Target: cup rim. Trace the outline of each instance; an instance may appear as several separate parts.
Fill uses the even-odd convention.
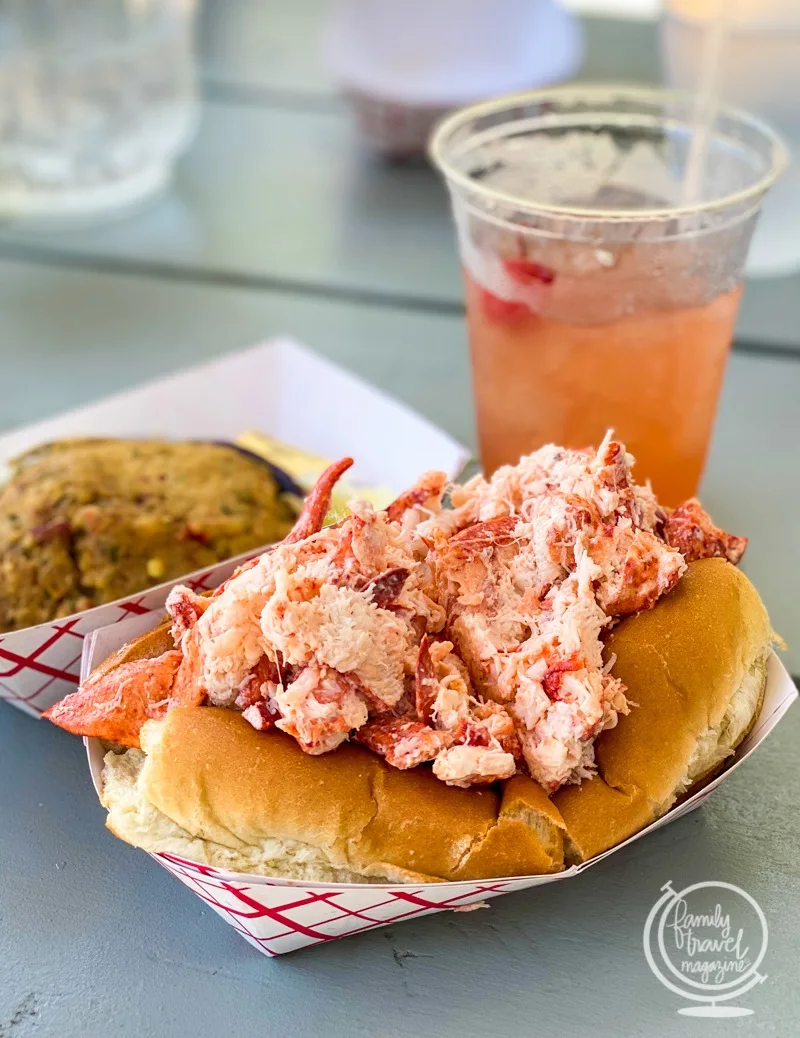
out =
[[[474,180],[453,166],[446,154],[449,138],[469,120],[525,104],[573,98],[588,101],[623,96],[629,100],[648,102],[672,102],[696,103],[697,97],[689,91],[618,83],[592,83],[557,86],[509,94],[460,108],[446,116],[436,126],[428,142],[428,158],[443,175],[449,186],[455,186],[480,199],[555,218],[602,222],[616,221],[634,223],[678,218],[721,210],[760,198],[785,171],[789,163],[789,152],[781,137],[768,123],[742,109],[725,104],[717,105],[716,114],[735,120],[758,132],[767,143],[771,159],[768,171],[754,183],[743,189],[706,201],[643,209],[596,209],[536,202],[529,198],[493,188]]]

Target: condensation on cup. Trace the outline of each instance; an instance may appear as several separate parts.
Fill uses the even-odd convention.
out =
[[[721,101],[744,108],[771,123],[784,139],[793,157],[788,170],[766,199],[748,258],[747,275],[765,277],[787,275],[800,269],[800,80],[800,2],[792,0],[665,0],[661,29],[661,48],[665,82],[671,87],[696,91],[703,75],[703,63],[709,61],[708,40],[717,19],[723,20],[713,88]]]
[[[195,0],[0,0],[0,219],[26,226],[47,228],[92,221],[124,211],[159,192],[170,180],[175,160],[192,139],[199,120],[193,40]]]
[[[673,505],[695,493],[704,466],[740,296],[747,252],[763,196],[786,164],[785,149],[774,133],[756,118],[719,109],[690,201],[686,199],[687,168],[696,171],[693,97],[668,91],[608,86],[575,86],[525,93],[460,110],[441,123],[431,142],[431,157],[444,174],[451,195],[466,289],[467,316],[481,459],[488,473],[549,441],[577,448],[600,441],[610,426],[635,454],[639,478],[650,478],[661,501]]]

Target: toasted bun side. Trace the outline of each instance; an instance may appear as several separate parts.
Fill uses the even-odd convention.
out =
[[[562,787],[555,796],[566,825],[565,842],[565,860],[568,865],[579,864],[617,845],[656,820],[656,811],[641,788],[616,789],[606,783],[599,774],[578,786]]]
[[[126,644],[93,669],[91,677],[99,678],[112,671],[124,663],[144,659],[154,658],[176,647],[171,635],[171,622],[167,620],[160,623],[157,627]]]
[[[130,749],[120,753],[109,752],[106,756],[103,775],[104,785],[102,801],[108,812],[106,824],[109,830],[120,839],[152,853],[166,853],[224,870],[272,877],[321,882],[367,882],[366,878],[350,871],[333,869],[321,850],[299,842],[264,839],[261,844],[234,849],[190,834],[152,805],[142,793],[138,780],[146,757],[141,750]]]
[[[519,776],[506,784],[502,793],[487,789],[458,790],[440,783],[427,768],[400,772],[359,746],[346,746],[316,758],[304,754],[293,739],[278,732],[258,733],[236,712],[208,707],[173,709],[163,721],[148,721],[142,731],[142,750],[106,756],[103,801],[109,812],[108,827],[122,839],[152,852],[162,851],[228,869],[266,875],[339,882],[375,881],[408,882],[471,879],[556,872],[563,868],[563,822],[545,794],[534,781]]]
[[[766,663],[773,637],[767,613],[754,587],[740,571],[721,559],[693,562],[675,590],[659,602],[655,609],[626,619],[610,636],[606,650],[608,660],[615,655],[613,671],[626,685],[634,709],[612,729],[601,734],[595,745],[598,775],[587,783],[562,789],[552,798],[567,824],[569,861],[584,861],[629,837],[666,812],[677,798],[706,781],[743,740],[758,715],[766,684]]]
[[[695,750],[688,763],[686,773],[676,792],[677,797],[693,792],[716,775],[728,757],[732,755],[752,729],[760,712],[766,691],[769,649],[755,661],[730,699],[729,706],[719,724],[711,725],[699,736]]]

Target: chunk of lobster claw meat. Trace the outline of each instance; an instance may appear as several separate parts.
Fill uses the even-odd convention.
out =
[[[276,690],[274,700],[281,716],[276,726],[294,737],[307,754],[316,755],[329,752],[348,739],[351,730],[362,726],[367,720],[368,710],[362,691],[363,686],[354,675],[340,673],[332,668],[313,663],[305,666],[288,686]]]
[[[144,722],[151,718],[162,718],[173,705],[199,705],[205,696],[193,682],[176,682],[183,655],[178,650],[169,650],[158,658],[129,661],[106,673],[91,676],[74,692],[45,712],[44,716],[53,723],[77,735],[97,737],[125,746],[138,748],[140,744],[139,733]]]
[[[449,745],[450,740],[447,733],[435,730],[421,721],[406,717],[379,717],[368,722],[359,729],[354,736],[355,740],[386,759],[390,765],[401,770],[409,769],[434,758]]]
[[[354,463],[352,458],[346,457],[329,466],[320,476],[306,499],[294,526],[282,543],[289,544],[301,541],[321,530],[330,507],[330,502],[335,485],[341,477]]]
[[[747,546],[748,538],[731,534],[715,526],[710,517],[697,499],[689,499],[671,512],[664,521],[663,535],[666,543],[680,551],[687,563],[704,558],[722,557],[735,565],[740,561]]]
[[[495,746],[484,746],[467,743],[452,746],[444,750],[436,758],[433,765],[433,771],[437,778],[449,785],[465,788],[478,785],[488,785],[511,778],[517,771],[517,763],[513,755]]]
[[[402,493],[386,507],[386,511],[389,521],[402,523],[409,513],[415,513],[410,516],[410,520],[419,519],[426,513],[430,514],[439,511],[443,494],[447,483],[446,473],[432,470],[423,474],[416,484]]]
[[[393,605],[402,591],[410,574],[410,570],[403,567],[395,567],[371,579],[364,587],[364,591],[370,595],[372,601],[380,608],[386,609]]]
[[[175,645],[179,646],[183,636],[196,622],[203,614],[210,604],[210,596],[199,594],[184,585],[176,585],[171,590],[166,601],[165,608],[172,620],[171,633]]]

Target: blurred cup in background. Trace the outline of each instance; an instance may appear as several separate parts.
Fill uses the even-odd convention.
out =
[[[198,119],[193,41],[194,0],[0,0],[0,218],[40,228],[88,221],[115,214],[156,193],[169,182],[175,160],[193,137]]]
[[[747,109],[767,120],[783,136],[795,160],[765,203],[748,259],[748,274],[765,277],[790,274],[800,269],[800,0],[665,0],[661,29],[661,45],[665,82],[671,87],[696,91],[700,82],[705,42],[715,18],[724,19],[716,79],[717,96],[724,102]]]
[[[740,296],[746,255],[762,199],[786,163],[785,148],[766,124],[741,113],[720,109],[712,126],[695,199],[686,202],[685,179],[693,138],[694,98],[665,91],[609,86],[569,86],[507,97],[466,108],[447,117],[432,137],[430,153],[450,189],[466,286],[467,317],[481,458],[487,473],[550,441],[576,448],[598,443],[610,426],[637,457],[639,478],[650,478],[663,503],[674,505],[696,492],[705,460]]]

